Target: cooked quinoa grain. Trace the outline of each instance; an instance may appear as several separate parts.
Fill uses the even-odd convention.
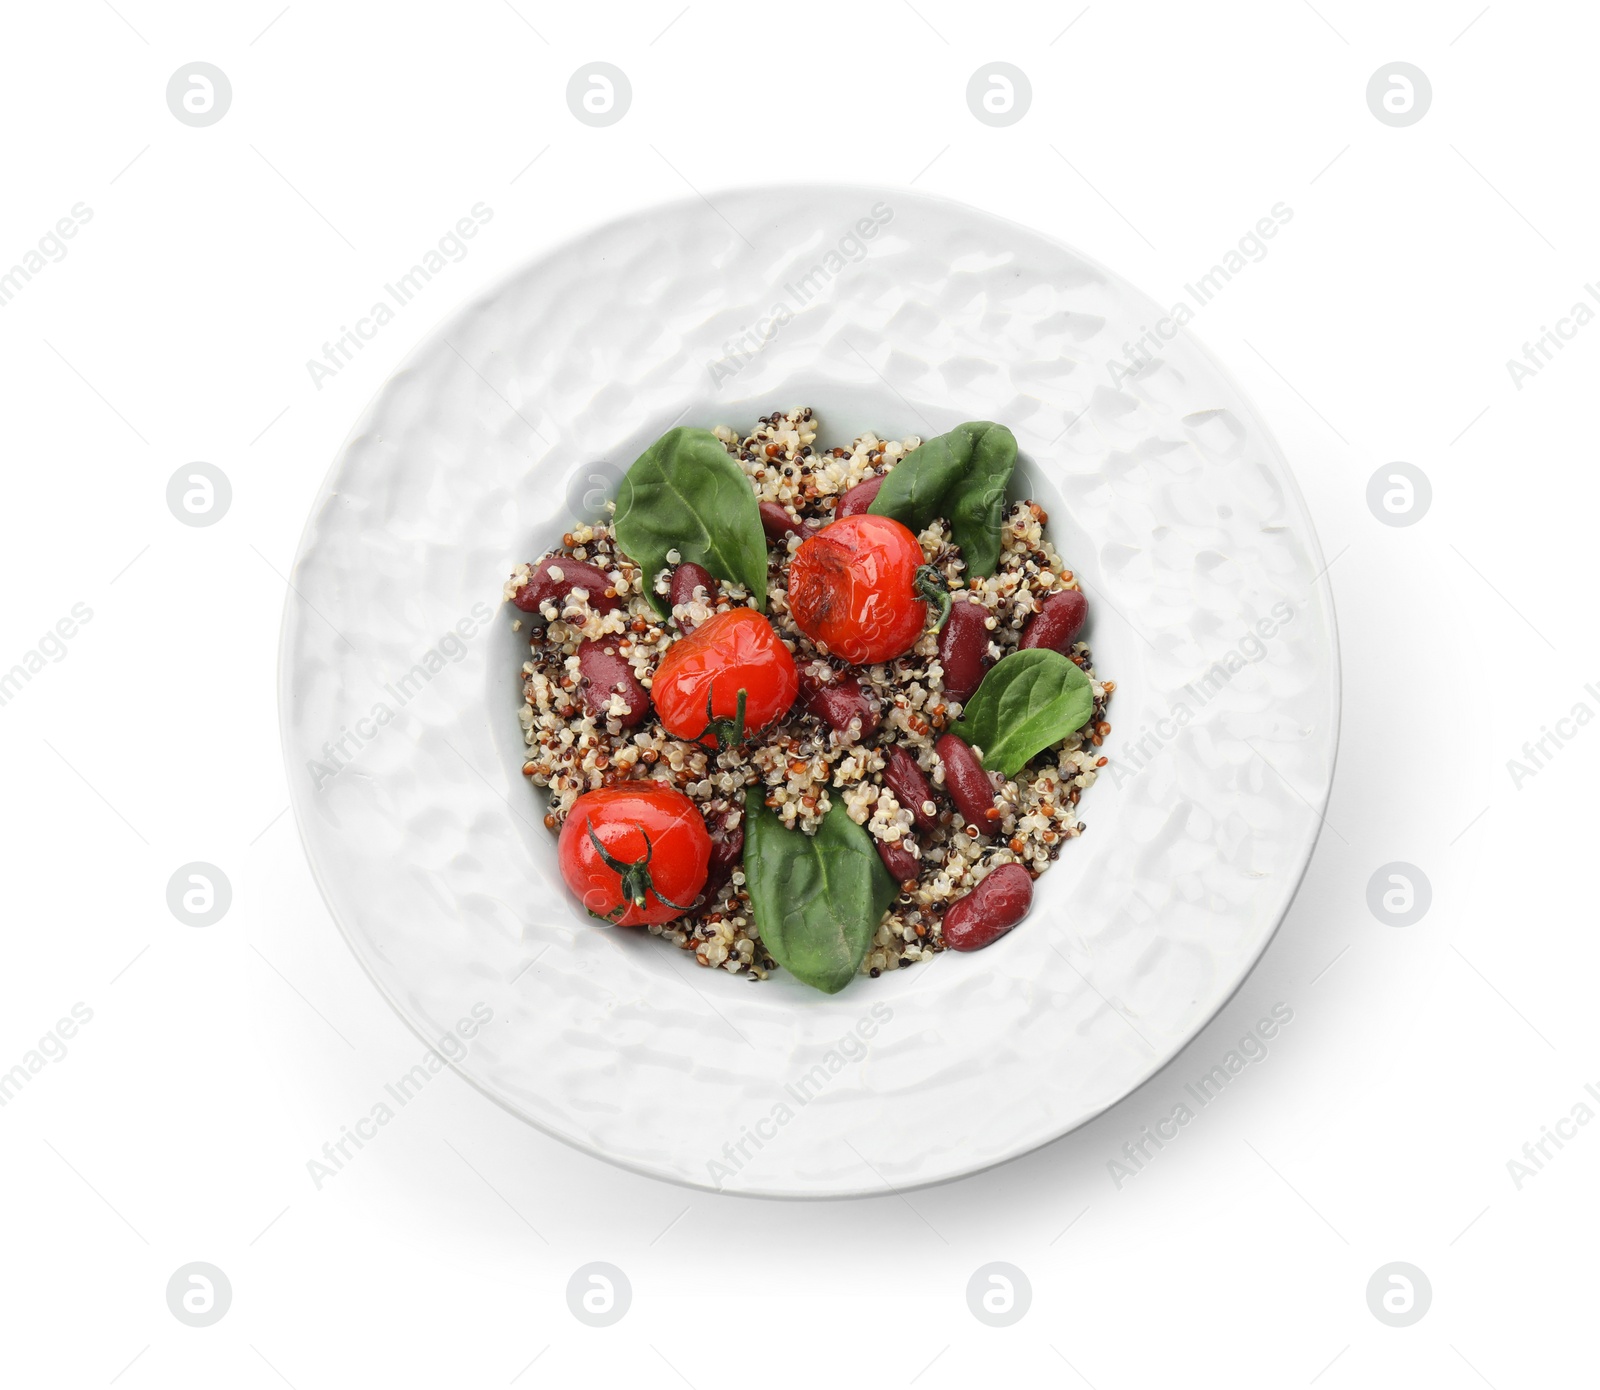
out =
[[[523,773],[550,794],[545,826],[557,832],[579,794],[641,777],[665,781],[696,802],[715,841],[741,830],[745,787],[760,782],[770,806],[789,827],[813,833],[835,798],[879,841],[898,842],[911,831],[913,815],[884,783],[884,754],[895,744],[912,754],[939,795],[944,773],[932,749],[963,708],[945,697],[936,634],[926,632],[907,655],[889,663],[849,669],[881,711],[878,729],[862,739],[858,723],[841,734],[797,703],[786,718],[724,752],[667,736],[652,711],[637,728],[623,728],[627,702],[615,695],[604,716],[588,712],[578,694],[580,641],[609,637],[645,689],[682,620],[694,625],[748,601],[743,588],[721,581],[674,607],[672,624],[659,619],[645,594],[668,594],[671,574],[647,575],[618,552],[607,523],[575,524],[551,557],[585,561],[607,577],[605,596],[574,588],[564,602],[546,602],[539,621],[515,624],[531,638],[520,714],[527,751]],[[934,803],[939,828],[920,834],[920,871],[885,915],[860,971],[875,977],[945,950],[941,929],[943,911],[1001,864],[1020,863],[1036,878],[1083,829],[1077,805],[1107,760],[1099,751],[1110,728],[1104,713],[1115,684],[1097,679],[1087,643],[1077,643],[1070,656],[1090,677],[1095,708],[1086,726],[1041,754],[999,790],[999,818],[982,828],[966,824],[947,799]],[[723,425],[713,432],[745,472],[759,501],[775,503],[801,524],[825,525],[840,494],[887,471],[922,442],[861,435],[848,447],[818,448],[815,413],[805,409],[763,417],[745,438]],[[918,536],[926,563],[937,569],[953,593],[986,608],[991,662],[1016,649],[1025,622],[1051,594],[1079,586],[1043,532],[1048,517],[1035,502],[1013,505],[1004,523],[1001,560],[994,576],[969,582],[942,520]],[[649,931],[692,953],[698,964],[763,979],[775,965],[763,949],[739,867],[688,914]],[[804,538],[797,533],[769,546],[768,616],[804,676],[826,682],[837,668],[795,625],[787,605],[788,560]],[[506,583],[507,600],[528,580],[532,566],[520,564]],[[590,606],[597,597],[622,601],[608,612]]]

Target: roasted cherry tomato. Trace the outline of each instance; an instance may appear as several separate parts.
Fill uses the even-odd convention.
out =
[[[706,883],[712,842],[699,810],[687,796],[658,781],[638,781],[593,790],[577,798],[563,825],[557,850],[563,880],[591,914],[616,925],[662,924],[688,912]]]
[[[791,560],[788,596],[789,608],[799,628],[831,654],[859,666],[893,660],[909,650],[927,626],[931,601],[947,612],[949,601],[932,570],[925,567],[918,539],[906,526],[891,518],[859,513],[835,521],[802,543]]]
[[[658,667],[652,683],[652,697],[664,728],[672,737],[730,748],[747,732],[762,728],[785,716],[795,699],[799,680],[794,660],[766,617],[745,606],[715,615],[671,644]]]

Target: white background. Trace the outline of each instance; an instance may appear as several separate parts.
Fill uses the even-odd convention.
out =
[[[1595,682],[1593,381],[1600,327],[1587,328],[1519,390],[1505,364],[1599,279],[1590,6],[1277,0],[1237,4],[729,4],[189,5],[69,0],[7,10],[2,271],[81,200],[94,217],[0,312],[5,465],[3,670],[82,601],[94,616],[0,712],[8,902],[0,1003],[0,1070],[15,1064],[79,1000],[94,1019],[0,1111],[6,1214],[0,1378],[15,1386],[653,1385],[968,1385],[981,1376],[1063,1386],[1535,1386],[1592,1361],[1595,1124],[1517,1188],[1506,1164],[1600,1083],[1594,1008],[1592,724],[1517,789],[1506,764]],[[421,1053],[347,951],[312,884],[287,807],[273,690],[284,581],[313,492],[363,404],[431,324],[539,250],[615,213],[696,191],[794,177],[916,187],[957,197],[1062,237],[1170,303],[1280,200],[1294,218],[1194,323],[1277,430],[1317,521],[1342,626],[1345,717],[1329,824],[1285,926],[1238,996],[1164,1074],[1094,1123],[1022,1161],[946,1187],[841,1204],[783,1204],[697,1194],[624,1173],[541,1137],[448,1073],[319,1191],[305,1165]],[[353,363],[317,390],[304,365],[479,200],[494,220]],[[1120,1189],[1106,1165],[1279,1001],[1295,1011],[1269,1052]],[[608,129],[581,126],[563,96],[572,72],[598,58],[629,74],[633,107]],[[585,1327],[566,1308],[567,1278],[594,1259],[626,1270],[634,1302],[613,1328]],[[217,526],[182,527],[165,506],[167,478],[198,459],[227,473],[234,501]],[[964,90],[978,63],[1015,63],[1034,89],[1025,119],[995,130],[969,113]],[[198,930],[168,912],[166,881],[192,859],[220,865],[234,888],[228,915]],[[175,68],[200,58],[229,75],[232,107],[210,128],[181,125],[163,95]],[[1433,106],[1418,124],[1392,129],[1367,109],[1368,77],[1397,58],[1429,74]],[[196,1259],[226,1271],[233,1304],[214,1327],[189,1328],[167,1310],[168,1277]],[[1013,1327],[987,1328],[967,1311],[968,1277],[997,1259],[1026,1272],[1033,1305]],[[1368,477],[1396,459],[1428,474],[1433,506],[1413,527],[1385,527],[1366,506]],[[1433,1305],[1413,1327],[1386,1327],[1367,1308],[1368,1277],[1397,1259],[1426,1271]],[[1421,867],[1434,891],[1426,917],[1396,929],[1367,909],[1368,878],[1390,860]]]

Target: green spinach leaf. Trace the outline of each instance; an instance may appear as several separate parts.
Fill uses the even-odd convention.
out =
[[[992,428],[986,424],[968,423],[926,441],[902,459],[886,476],[869,508],[870,513],[894,518],[918,533],[942,514],[941,505],[955,484],[967,470],[971,456],[975,431]]]
[[[1089,678],[1073,661],[1053,650],[1040,648],[1016,651],[999,660],[986,674],[952,730],[968,743],[982,749],[984,768],[1012,777],[1036,754],[1084,726],[1093,714],[1093,694]]]
[[[765,803],[766,789],[759,784],[747,790],[744,835],[744,871],[754,916],[763,944],[777,962],[803,982],[830,994],[838,992],[855,976],[870,947],[877,927],[899,890],[876,852],[869,833],[851,819],[841,800],[835,799],[814,836],[786,828]]]
[[[961,548],[969,576],[986,577],[993,575],[998,566],[1001,550],[1002,527],[1006,510],[1005,494],[1017,461],[1016,437],[1005,426],[991,425],[975,441],[967,471],[956,483],[945,503],[954,541]]]
[[[993,575],[999,560],[1006,489],[1015,467],[1017,452],[1016,438],[1007,427],[982,421],[963,423],[947,433],[924,442],[889,472],[869,510],[874,514],[893,517],[919,533],[936,517],[945,516],[950,521],[952,538],[961,548],[968,572],[977,578]]]
[[[663,617],[669,612],[665,597],[654,592],[653,580],[668,565],[667,552],[677,550],[683,560],[700,564],[714,576],[744,586],[761,610],[765,611],[768,553],[754,490],[741,468],[709,430],[680,426],[665,433],[636,460],[620,484],[613,528],[619,547],[645,571],[649,601]]]

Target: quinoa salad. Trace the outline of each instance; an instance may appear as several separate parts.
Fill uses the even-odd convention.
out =
[[[1052,546],[1042,506],[1003,498],[1017,448],[1009,430],[980,421],[930,441],[861,435],[846,445],[824,448],[810,408],[762,416],[752,430],[673,430],[640,459],[603,517],[575,522],[546,557],[514,568],[503,593],[528,644],[521,713],[527,781],[549,795],[542,823],[559,837],[563,879],[600,923],[642,926],[708,967],[763,980],[781,965],[831,993],[855,973],[876,977],[945,952],[987,946],[1026,914],[1032,883],[1085,828],[1079,801],[1097,779],[1114,681],[1100,679],[1080,631],[1088,609],[1073,571]],[[807,925],[807,912],[855,941],[840,954]],[[675,477],[712,480],[679,517]],[[741,478],[755,508],[736,495]]]

